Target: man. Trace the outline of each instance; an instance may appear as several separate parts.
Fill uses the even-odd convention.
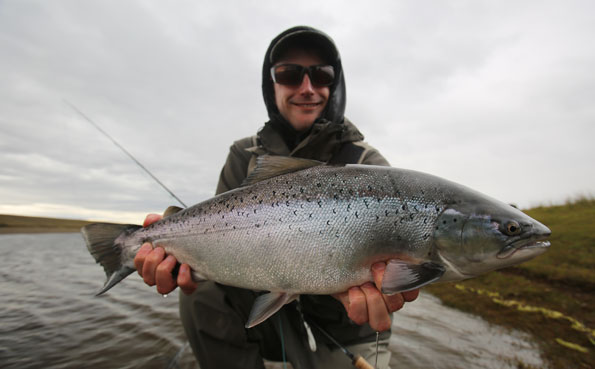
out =
[[[166,256],[161,248],[152,249],[151,244],[145,244],[134,259],[137,269],[147,284],[156,285],[159,293],[168,293],[179,286],[185,294],[180,294],[180,314],[187,336],[202,368],[263,368],[263,358],[280,361],[285,355],[295,368],[350,367],[349,362],[337,348],[316,329],[312,331],[304,321],[316,322],[344,345],[350,345],[355,352],[368,351],[373,356],[377,331],[382,333],[380,367],[387,367],[390,354],[387,349],[391,321],[390,314],[417,297],[418,291],[389,296],[379,293],[385,263],[377,263],[371,267],[375,283],[367,283],[331,297],[303,295],[298,302],[287,305],[276,315],[254,328],[244,329],[249,312],[258,293],[211,282],[196,283],[191,280],[189,266],[182,264],[176,281],[171,277],[177,261],[171,256]],[[266,53],[263,68],[262,91],[270,119],[257,135],[234,142],[220,176],[217,194],[238,187],[254,167],[257,156],[265,154],[301,157],[336,164],[357,163],[383,165],[389,164],[377,151],[362,142],[363,136],[343,115],[345,107],[345,85],[340,56],[332,40],[326,34],[309,27],[294,27],[282,33],[272,41]],[[161,217],[150,214],[145,221],[146,226]],[[313,353],[307,342],[315,339],[317,350]]]

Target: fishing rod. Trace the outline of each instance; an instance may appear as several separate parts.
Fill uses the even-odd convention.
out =
[[[109,139],[115,145],[122,151],[142,169],[150,176],[164,189],[174,198],[185,208],[188,206],[180,199],[168,188],[140,162],[122,146],[96,123],[71,103],[65,99],[62,101],[69,106],[89,123],[94,126],[97,130]]]
[[[334,344],[346,355],[351,359],[354,366],[359,369],[374,369],[374,367],[364,359],[361,355],[352,353],[352,352],[342,345],[334,338],[327,332],[314,322],[312,321],[307,322],[314,327],[324,335]]]

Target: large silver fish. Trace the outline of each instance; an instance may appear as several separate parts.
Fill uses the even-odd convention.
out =
[[[281,157],[261,156],[245,186],[219,195],[163,219],[147,227],[99,223],[86,226],[82,229],[89,251],[104,268],[108,279],[99,295],[134,271],[133,259],[143,242],[150,241],[156,247],[162,247],[179,261],[191,265],[195,280],[211,280],[228,285],[271,292],[258,298],[246,326],[253,326],[265,320],[300,294],[334,294],[372,280],[371,265],[380,261],[388,262],[383,279],[382,292],[390,294],[415,289],[432,282],[464,279],[528,260],[544,252],[551,245],[546,239],[551,233],[547,227],[513,207],[455,183],[430,175],[410,170],[364,165],[329,166],[312,160]]]

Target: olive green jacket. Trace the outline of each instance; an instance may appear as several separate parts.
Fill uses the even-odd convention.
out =
[[[218,194],[239,187],[250,171],[254,168],[256,157],[264,154],[305,158],[336,164],[363,164],[389,166],[387,160],[374,148],[363,142],[363,136],[352,123],[345,119],[343,124],[335,124],[327,121],[315,122],[310,132],[292,151],[281,136],[271,125],[267,124],[254,136],[244,138],[234,142],[230,149],[226,162],[221,172],[216,192]],[[343,155],[345,151],[341,152],[349,144],[353,145],[349,149],[349,154]]]
[[[234,142],[230,149],[226,162],[221,172],[217,190],[217,194],[239,187],[248,174],[255,166],[256,157],[266,154],[307,158],[334,164],[361,164],[389,166],[388,162],[377,150],[363,142],[363,136],[352,123],[345,119],[344,123],[336,124],[325,121],[315,123],[309,134],[298,143],[294,149],[290,149],[279,133],[269,124],[265,125],[255,136],[245,138]],[[341,303],[329,296],[318,296],[302,295],[300,299],[301,310],[307,318],[313,320],[325,329],[345,345],[373,341],[376,337],[375,332],[368,325],[358,326],[349,319]],[[383,332],[383,338],[388,337],[391,332]],[[316,338],[326,341],[324,337]]]

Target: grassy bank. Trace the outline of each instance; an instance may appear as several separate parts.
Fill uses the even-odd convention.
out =
[[[481,316],[490,322],[528,332],[535,338],[552,368],[595,368],[595,199],[582,199],[562,206],[542,207],[531,209],[525,212],[545,224],[552,230],[552,246],[546,253],[529,262],[459,283],[448,283],[429,286],[426,290],[440,298],[447,305]]]
[[[23,216],[7,215],[0,214],[0,234],[29,233],[46,233],[69,232],[79,232],[81,227],[92,222],[87,221],[64,219],[48,218]]]

